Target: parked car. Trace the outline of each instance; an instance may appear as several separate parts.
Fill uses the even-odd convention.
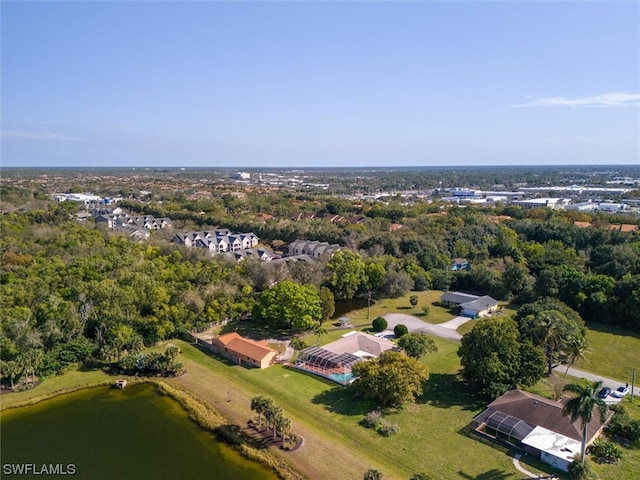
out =
[[[604,399],[608,397],[612,392],[612,389],[608,387],[602,387],[598,393],[598,397],[602,399]]]
[[[628,387],[624,386],[621,386],[611,393],[612,396],[618,398],[622,398],[627,395],[629,391]]]

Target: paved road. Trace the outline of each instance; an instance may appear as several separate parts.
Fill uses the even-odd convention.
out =
[[[583,378],[592,381],[602,381],[604,386],[608,387],[614,390],[626,383],[618,380],[607,378],[600,375],[570,367],[568,371],[568,375],[579,378]],[[565,371],[567,371],[566,366],[560,365],[555,367],[563,376]],[[640,387],[637,383],[634,389],[634,396],[640,397]],[[607,403],[616,403],[620,400],[613,397],[607,397]],[[628,387],[631,391],[631,386]]]
[[[463,337],[455,330],[461,325],[473,319],[466,317],[456,317],[449,321],[441,324],[430,324],[416,317],[406,314],[392,313],[383,315],[388,324],[388,328],[392,330],[397,324],[404,324],[410,332],[422,332],[457,341]],[[577,378],[582,378],[592,381],[602,381],[604,385],[614,390],[625,383],[619,380],[607,378],[600,375],[588,372],[570,367],[567,374]],[[640,397],[640,377],[634,391],[634,396]],[[617,403],[621,400],[614,397],[607,397],[607,403]],[[560,365],[556,368],[562,375],[566,370],[566,366]]]

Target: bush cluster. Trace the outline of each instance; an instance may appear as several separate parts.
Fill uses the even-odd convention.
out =
[[[399,426],[396,424],[392,424],[386,421],[383,417],[383,414],[379,411],[375,410],[370,412],[362,419],[360,423],[367,428],[371,428],[375,429],[378,433],[386,437],[393,436],[399,432]]]
[[[184,369],[183,364],[175,359],[176,354],[175,349],[178,347],[169,347],[164,354],[155,352],[140,354],[128,355],[121,360],[118,365],[119,369],[124,373],[131,375],[139,374],[144,375],[151,375],[172,376],[177,374]]]
[[[574,459],[569,465],[568,470],[569,478],[572,480],[590,480],[594,478],[594,475],[590,465],[587,461],[583,465],[579,459]]]
[[[618,462],[622,456],[622,452],[618,446],[614,443],[603,439],[598,439],[593,442],[593,444],[589,447],[588,452],[593,458],[596,463],[603,464],[614,464]]]
[[[614,407],[615,413],[612,418],[609,432],[613,435],[629,440],[630,442],[634,442],[640,439],[640,421],[632,419],[620,404]]]
[[[85,362],[92,355],[94,348],[93,344],[86,337],[81,337],[67,343],[57,345],[43,356],[42,361],[37,369],[37,373],[42,378],[50,377],[55,375],[62,374],[68,366]]]

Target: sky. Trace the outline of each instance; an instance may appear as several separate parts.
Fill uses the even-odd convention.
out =
[[[2,166],[209,167],[299,167],[599,164],[640,164],[640,2],[632,1],[377,1],[265,1],[117,2],[1,1]]]

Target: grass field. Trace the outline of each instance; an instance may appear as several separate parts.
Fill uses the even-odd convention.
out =
[[[576,363],[575,367],[600,374],[606,377],[618,379],[623,383],[631,383],[632,369],[636,370],[636,385],[640,384],[640,334],[634,333],[624,329],[598,324],[589,324],[587,335],[591,351],[586,355],[587,359]]]
[[[426,321],[435,324],[442,323],[449,320],[455,316],[448,308],[432,305],[439,301],[443,291],[433,290],[419,292],[411,292],[402,297],[394,299],[386,299],[376,300],[371,303],[370,310],[369,319],[367,319],[367,307],[354,310],[345,315],[350,319],[353,325],[368,324],[372,320],[387,313],[402,313],[413,315]],[[417,306],[413,307],[409,300],[412,295],[416,295],[418,298]],[[425,316],[422,309],[427,305],[429,308],[429,313]]]
[[[501,449],[486,445],[467,435],[466,429],[474,415],[484,408],[488,400],[473,393],[457,376],[459,365],[456,343],[436,338],[439,351],[428,355],[423,360],[431,369],[431,378],[424,394],[417,403],[401,410],[387,413],[388,422],[399,424],[400,434],[387,439],[357,423],[375,406],[355,399],[348,390],[314,376],[279,365],[263,370],[243,368],[212,357],[190,345],[180,344],[189,373],[175,380],[209,401],[217,408],[228,410],[225,414],[246,421],[251,415],[249,404],[252,394],[266,394],[272,397],[294,421],[294,426],[306,439],[305,447],[293,455],[304,474],[312,478],[361,478],[366,468],[377,468],[385,474],[385,478],[408,478],[415,472],[424,471],[436,478],[499,478],[516,474],[511,458]]]

